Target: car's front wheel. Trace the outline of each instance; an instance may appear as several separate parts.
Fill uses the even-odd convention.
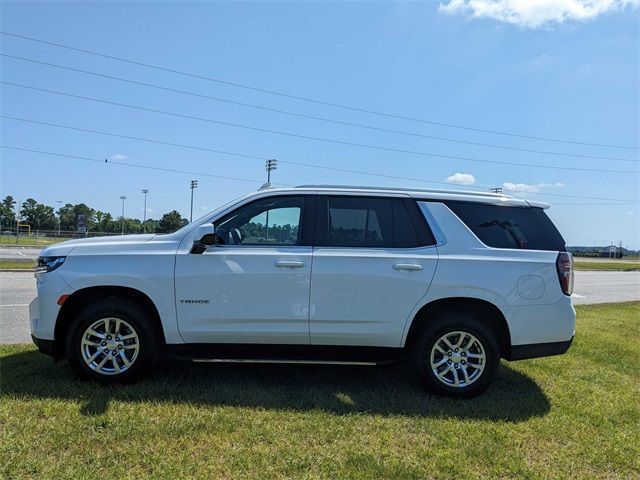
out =
[[[82,310],[71,325],[67,339],[67,357],[72,367],[80,376],[105,382],[120,381],[129,381],[138,377],[154,364],[157,356],[157,343],[146,311],[135,303],[125,299],[109,298],[97,302]]]
[[[427,324],[420,334],[413,347],[412,356],[420,376],[428,388],[435,393],[458,397],[473,397],[485,391],[493,381],[499,364],[499,348],[494,335],[484,324],[473,316],[464,312],[441,312]]]

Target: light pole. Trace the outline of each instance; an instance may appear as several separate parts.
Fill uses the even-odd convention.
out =
[[[55,202],[58,204],[58,237],[60,237],[61,233],[61,218],[60,214],[61,206],[62,201],[59,200]]]
[[[125,196],[120,196],[120,198],[122,201],[122,210],[121,229],[121,234],[124,235],[125,227],[125,201],[127,197]]]
[[[143,221],[143,227],[144,229],[144,224],[146,220],[146,214],[147,206],[146,208],[147,202],[147,195],[149,192],[149,190],[147,189],[142,189],[142,193],[144,194],[144,202]]]
[[[191,224],[192,220],[193,208],[193,203],[194,189],[198,187],[198,180],[191,180],[190,186],[191,190],[190,217],[189,221]]]

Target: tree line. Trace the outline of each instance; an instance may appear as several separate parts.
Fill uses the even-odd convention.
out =
[[[122,218],[115,218],[109,213],[94,209],[83,203],[75,204],[67,203],[56,211],[53,207],[29,198],[20,205],[20,208],[16,216],[16,201],[8,194],[2,201],[0,205],[0,226],[3,231],[16,229],[18,221],[22,225],[29,225],[33,231],[41,230],[77,231],[79,218],[84,214],[84,224],[89,232],[121,233],[122,228]],[[143,223],[140,219],[124,218],[124,227],[125,233],[169,233],[175,231],[188,223],[176,209],[164,214],[160,219],[146,219]]]

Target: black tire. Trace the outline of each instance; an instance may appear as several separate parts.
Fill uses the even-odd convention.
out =
[[[428,390],[434,393],[460,398],[472,398],[486,391],[491,384],[497,372],[500,360],[499,347],[494,334],[479,320],[468,312],[442,310],[429,318],[411,348],[411,357],[418,374]],[[438,379],[431,366],[431,353],[435,343],[445,334],[459,331],[473,335],[480,343],[485,355],[484,368],[474,381],[465,386],[455,386],[447,384],[444,380]],[[451,380],[453,372],[445,376]],[[449,365],[444,364],[442,370],[446,369]],[[455,372],[456,378],[461,370]],[[476,370],[469,368],[470,373]],[[457,365],[454,360],[452,367]]]
[[[66,338],[66,356],[72,368],[81,378],[97,380],[104,383],[125,382],[130,382],[139,378],[144,374],[157,362],[160,343],[157,333],[153,331],[150,316],[141,306],[130,300],[113,297],[109,297],[93,303],[81,310],[70,326]],[[130,366],[120,373],[104,374],[92,369],[82,356],[82,340],[86,330],[96,322],[105,318],[113,318],[122,320],[130,325],[138,336],[138,351]],[[124,365],[123,361],[118,359],[119,365]],[[97,360],[104,358],[101,353]]]

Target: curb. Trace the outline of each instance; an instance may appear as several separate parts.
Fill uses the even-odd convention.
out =
[[[29,272],[34,273],[35,271],[35,269],[0,269],[0,273],[9,272],[9,273],[24,272]]]

